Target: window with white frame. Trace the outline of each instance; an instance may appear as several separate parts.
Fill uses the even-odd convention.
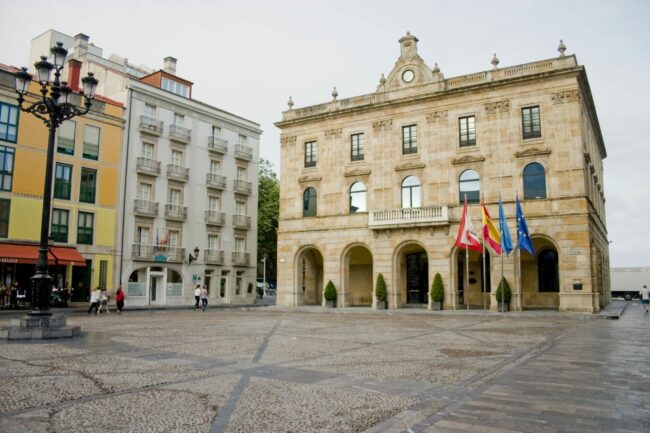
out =
[[[138,195],[139,199],[144,201],[148,201],[152,200],[152,185],[147,183],[142,182],[139,184],[138,191]]]
[[[208,235],[208,249],[211,251],[215,251],[219,250],[219,236],[215,234],[210,234],[212,235]]]
[[[141,157],[148,159],[153,159],[154,147],[153,143],[143,142],[141,148]]]
[[[183,153],[180,151],[176,150],[172,150],[171,153],[171,164],[175,166],[182,166],[183,164]]]
[[[168,199],[168,203],[175,206],[179,206],[181,203],[181,191],[178,189],[170,188],[169,190]]]
[[[217,196],[209,196],[208,203],[208,209],[215,212],[220,210],[220,198]]]
[[[221,170],[221,162],[218,160],[210,160],[210,173],[213,174],[220,174]]]

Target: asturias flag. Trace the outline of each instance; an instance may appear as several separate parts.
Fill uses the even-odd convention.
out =
[[[496,254],[501,255],[501,243],[500,234],[490,216],[484,204],[482,206],[483,240],[493,249]]]
[[[460,226],[456,242],[456,245],[461,248],[474,250],[482,253],[482,247],[476,233],[473,228],[472,222],[467,212],[467,202],[465,196],[465,201],[460,223]]]
[[[517,221],[518,241],[518,247],[519,249],[527,252],[533,256],[535,255],[535,251],[529,233],[526,221],[517,196],[516,201],[516,217]]]
[[[499,227],[501,235],[500,240],[502,251],[504,251],[507,256],[513,249],[511,237],[509,231],[507,224],[505,215],[500,196],[499,201]]]

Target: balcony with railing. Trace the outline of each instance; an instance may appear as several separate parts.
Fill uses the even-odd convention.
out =
[[[429,206],[431,207],[390,209],[376,210],[370,210],[368,217],[368,226],[372,229],[398,228],[420,226],[449,225],[448,207],[444,206]]]
[[[181,248],[174,246],[137,243],[132,243],[132,257],[134,260],[158,262],[182,262],[185,257],[185,248]]]
[[[225,176],[213,173],[207,173],[206,178],[206,186],[209,188],[213,188],[223,190],[226,188],[226,178]]]
[[[179,205],[171,204],[165,204],[165,218],[169,220],[185,221],[187,218],[187,207]]]
[[[161,173],[161,165],[160,161],[155,160],[144,157],[137,157],[136,168],[137,172],[143,174],[156,176]]]
[[[251,161],[253,158],[253,150],[251,147],[241,144],[237,144],[235,147],[235,157],[241,159],[248,160],[246,161]]]
[[[171,124],[169,127],[169,136],[170,140],[173,140],[180,143],[186,144],[190,142],[191,138],[191,130],[175,124]]]
[[[208,136],[208,149],[209,151],[221,154],[226,154],[228,151],[228,141],[214,136]]]
[[[158,202],[148,200],[138,199],[134,199],[134,211],[135,215],[147,217],[158,217]]]
[[[233,214],[233,225],[235,228],[244,229],[250,229],[251,225],[251,217],[249,216],[243,215],[239,215],[235,214],[234,216]]]
[[[225,222],[225,213],[220,211],[206,210],[205,213],[205,223],[209,225],[223,226]]]
[[[205,249],[204,252],[204,260],[206,264],[215,265],[220,265],[224,264],[224,258],[225,254],[223,250],[219,250]]]
[[[164,125],[163,121],[160,121],[154,118],[148,116],[142,115],[140,118],[140,130],[141,132],[158,136],[162,136]]]
[[[232,252],[232,264],[238,266],[248,266],[250,262],[250,253],[244,252]]]
[[[183,182],[187,182],[189,179],[189,168],[183,167],[179,165],[173,164],[167,164],[167,178],[170,179],[179,181]]]
[[[252,191],[252,182],[240,179],[234,179],[233,184],[233,186],[234,192],[242,194],[250,195]]]

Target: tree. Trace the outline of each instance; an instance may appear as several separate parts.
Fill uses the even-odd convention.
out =
[[[266,255],[267,259],[266,266],[267,280],[276,280],[277,233],[279,213],[279,194],[280,190],[278,177],[273,168],[273,164],[269,161],[261,158],[260,160],[258,177],[259,181],[258,200],[258,260],[260,265],[262,260]]]

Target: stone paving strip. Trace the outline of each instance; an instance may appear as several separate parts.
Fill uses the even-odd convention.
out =
[[[51,342],[0,343],[0,432],[73,432],[94,433],[145,432],[264,432],[333,432],[436,432],[440,431],[547,432],[562,430],[544,429],[544,413],[563,421],[562,411],[554,408],[552,395],[568,399],[577,387],[568,385],[576,378],[594,380],[593,373],[581,378],[590,368],[603,369],[601,360],[577,359],[579,350],[558,351],[564,340],[614,321],[584,321],[566,314],[549,317],[511,317],[499,315],[446,316],[431,314],[353,314],[275,311],[271,309],[235,310],[128,312],[120,316],[112,314],[98,317],[70,316],[69,323],[82,326],[83,336],[72,340]],[[619,394],[629,388],[631,380],[614,375],[607,383],[615,389],[607,395],[620,407],[628,401]],[[589,420],[590,407],[586,400],[570,407],[566,414],[585,419],[583,427],[597,431]],[[646,350],[638,349],[629,355],[638,360],[648,359]],[[596,383],[580,392],[602,392],[603,384]],[[511,424],[503,426],[499,410],[504,411]],[[599,423],[613,413],[600,410]],[[536,371],[532,378],[525,373],[532,365]],[[517,386],[518,380],[527,383],[526,389]],[[558,363],[572,368],[555,370]],[[636,397],[647,396],[640,387]]]

